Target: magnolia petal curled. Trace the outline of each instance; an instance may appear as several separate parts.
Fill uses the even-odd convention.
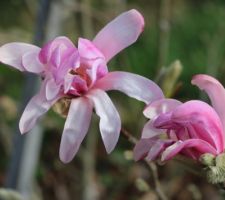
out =
[[[135,42],[140,34],[143,30],[144,24],[144,20],[142,16],[138,11],[133,9],[133,10],[128,11],[123,13],[116,18],[105,26],[96,36],[93,41],[93,42],[98,49],[103,53],[107,61],[109,60],[123,49]]]
[[[40,48],[36,46],[24,43],[20,43],[14,42],[13,43],[9,43],[4,45],[0,47],[0,62],[11,66],[21,71],[26,71],[26,69],[24,68],[22,60],[24,55],[28,53],[33,53],[35,54],[39,52],[40,50]]]
[[[204,153],[210,153],[214,155],[218,154],[217,153],[215,149],[208,143],[203,140],[199,139],[190,139],[188,140],[182,141],[180,140],[175,143],[167,148],[162,154],[161,159],[163,161],[165,161],[170,159],[175,156],[184,149],[187,149],[192,148],[196,150],[201,154]]]
[[[217,80],[209,75],[199,74],[200,75],[195,75],[192,79],[192,84],[195,85],[200,88],[200,89],[205,91],[208,95],[214,108],[220,117],[221,121],[223,125],[223,130],[225,133],[225,108],[224,104],[225,100],[225,90],[221,83]],[[225,137],[223,140],[225,144]]]
[[[206,103],[201,101],[196,100],[192,100],[187,102],[176,108],[171,117],[171,120],[176,124],[187,127],[190,134],[192,138],[200,138],[208,142],[213,146],[215,146],[219,153],[224,150],[223,136],[221,120],[213,108]],[[189,125],[193,126],[193,130],[189,128]]]
[[[84,97],[80,97],[72,100],[71,103],[68,115],[65,123],[60,145],[60,150],[59,152],[60,158],[63,163],[67,163],[71,161],[76,154],[79,149],[80,145],[87,133],[90,124],[93,106],[91,101]]]
[[[98,88],[106,91],[111,90],[118,90],[124,93],[129,96],[141,101],[146,102],[144,103],[148,104],[153,101],[160,99],[164,97],[163,93],[159,86],[152,81],[146,78],[139,75],[134,74],[127,72],[120,72],[116,71],[114,72],[110,72],[100,79],[95,83],[94,88]]]
[[[175,109],[178,106],[182,104],[180,101],[173,99],[160,99],[153,102],[146,106],[146,107],[143,112],[143,113],[147,118],[151,119],[155,117],[160,114],[168,112]]]
[[[101,134],[107,153],[110,153],[115,147],[118,141],[121,128],[121,122],[120,117],[115,107],[112,102],[108,96],[104,91],[97,89],[93,90],[91,90],[87,95],[88,98],[93,101],[94,106],[96,113],[100,118],[100,123],[99,125]]]

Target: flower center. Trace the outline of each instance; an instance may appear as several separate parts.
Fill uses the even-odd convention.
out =
[[[73,69],[69,72],[73,75],[77,75],[80,76],[84,81],[85,79],[85,81],[87,84],[87,86],[90,86],[92,81],[91,80],[91,79],[87,73],[86,74],[86,69],[82,67],[80,67],[76,69]]]

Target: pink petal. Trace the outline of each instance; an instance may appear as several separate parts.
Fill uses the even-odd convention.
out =
[[[141,138],[144,138],[142,139],[147,138],[145,139],[150,138],[152,138],[158,135],[164,134],[166,131],[162,129],[156,128],[155,128],[153,124],[154,124],[154,120],[149,120],[144,126],[143,130],[142,131]]]
[[[104,91],[97,89],[93,90],[91,90],[87,95],[87,97],[93,101],[94,106],[96,113],[100,118],[100,123],[99,125],[101,134],[107,153],[110,153],[115,147],[118,141],[119,135],[121,128],[121,124],[120,117],[117,111],[112,102],[108,96]]]
[[[72,49],[69,49],[65,52],[64,52],[63,56],[63,60],[58,70],[58,73],[62,74],[66,74],[69,70],[78,68],[79,66],[80,68],[80,59],[79,52],[76,50]]]
[[[62,45],[57,46],[53,51],[52,49],[52,53],[50,57],[50,61],[52,65],[56,68],[58,68],[60,66],[62,59],[63,53],[63,49]]]
[[[104,55],[100,52],[92,42],[86,39],[80,38],[79,37],[78,43],[78,47],[79,55],[84,58],[86,59],[90,59],[90,60],[99,58],[103,58],[104,60]]]
[[[217,153],[215,149],[208,143],[203,140],[199,139],[188,139],[190,140],[182,141],[178,141],[172,145],[167,148],[163,153],[161,159],[163,161],[168,160],[175,156],[180,152],[183,150],[191,148],[195,149],[198,152],[202,154],[206,153],[210,153],[214,155],[218,154]]]
[[[140,140],[139,140],[135,146],[133,151],[134,153],[134,160],[137,161],[144,158],[145,157],[146,157],[151,147],[156,141],[156,139],[142,139]]]
[[[59,93],[61,88],[61,86],[56,84],[55,80],[52,78],[48,80],[46,84],[46,98],[47,100],[51,100],[55,98]]]
[[[106,66],[104,61],[101,59],[96,59],[96,60],[92,62],[92,66],[91,68],[86,70],[86,72],[89,76],[92,82],[90,86],[88,87],[92,87],[95,83],[95,81],[101,77],[102,77],[108,73],[108,71],[107,66]]]
[[[76,98],[71,101],[71,103],[69,111],[65,124],[64,129],[61,140],[60,147],[60,153],[59,151],[60,158],[62,162],[67,163],[71,161],[76,154],[79,149],[80,145],[88,131],[91,119],[92,112],[93,106],[91,101],[84,97],[79,97],[81,98]]]
[[[172,140],[157,140],[151,147],[150,151],[149,151],[147,156],[146,157],[147,160],[151,161],[157,159],[158,156],[169,146],[175,142]]]
[[[61,96],[58,96],[50,101],[46,100],[44,91],[45,85],[43,82],[39,93],[32,98],[27,105],[21,117],[19,124],[20,131],[22,134],[27,132],[31,130],[34,126],[39,117],[46,113],[51,107],[60,97]]]
[[[193,84],[197,86],[202,90],[206,90],[205,91],[208,95],[214,108],[218,114],[222,122],[223,126],[223,130],[225,133],[225,108],[224,104],[225,100],[225,90],[221,83],[219,81],[212,77],[207,75],[200,74],[193,77],[192,81],[192,85]],[[225,138],[223,138],[224,144],[225,142]]]
[[[38,74],[42,73],[44,71],[44,67],[42,63],[39,60],[39,56],[38,58],[39,51],[32,51],[27,53],[22,56],[22,64],[26,71]]]
[[[27,53],[33,53],[35,54],[39,52],[40,50],[40,48],[30,44],[13,42],[14,43],[9,43],[4,45],[0,47],[0,62],[11,66],[21,71],[26,71],[26,70],[23,65],[22,60],[23,56]]]
[[[72,94],[80,96],[81,95],[87,92],[88,88],[87,86],[87,82],[78,75],[74,75],[72,84],[70,88],[69,93],[73,93]]]
[[[193,100],[194,101],[189,101],[176,108],[171,117],[171,119],[175,124],[179,124],[188,128],[190,124],[193,128],[193,131],[192,129],[188,129],[191,136],[196,138],[196,136],[210,143],[211,145],[216,147],[216,148],[219,152],[223,151],[224,147],[223,138],[223,134],[222,125],[220,120],[217,114],[212,107],[208,105],[208,104],[201,101]]]
[[[45,44],[43,48],[41,50],[39,56],[40,61],[44,64],[46,64],[50,59],[54,50],[58,47],[61,46],[62,50],[71,49],[69,48],[74,48],[76,49],[73,43],[66,37],[60,36],[62,37],[57,37],[54,39]]]
[[[152,81],[144,77],[134,74],[126,72],[111,72],[107,74],[103,77],[104,78],[99,79],[94,86],[94,88],[98,88],[106,91],[109,90],[118,90],[128,95],[129,96],[141,101],[146,102],[144,103],[148,104],[153,101],[160,99],[164,97],[162,90]]]
[[[151,119],[162,113],[165,113],[175,109],[178,106],[182,104],[180,101],[173,99],[160,99],[153,102],[146,106],[145,111],[144,109],[143,113],[147,118]]]
[[[69,73],[68,72],[65,76],[64,83],[64,93],[66,94],[71,88],[73,81],[74,77],[75,76]]]
[[[133,9],[133,10],[128,11],[123,13],[116,18],[105,26],[97,35],[94,39],[93,42],[98,49],[103,53],[107,61],[109,60],[123,49],[135,42],[140,34],[143,30],[144,24],[144,20],[142,16],[138,11]]]

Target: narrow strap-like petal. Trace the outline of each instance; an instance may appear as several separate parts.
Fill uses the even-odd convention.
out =
[[[100,123],[99,125],[101,134],[107,153],[110,153],[115,147],[118,141],[119,135],[121,128],[121,124],[120,117],[117,111],[112,102],[108,96],[105,92],[101,90],[95,89],[96,90],[91,90],[87,95],[87,97],[91,99],[93,102],[96,113],[100,118]]]
[[[196,150],[197,151],[202,154],[206,153],[210,153],[214,155],[218,154],[217,153],[215,149],[210,144],[203,140],[199,139],[191,139],[183,141],[178,141],[172,145],[167,148],[163,153],[161,159],[163,161],[168,160],[172,158],[182,151],[183,149],[187,149],[192,148]]]
[[[118,72],[111,72],[107,74],[102,78],[98,80],[94,86],[96,88],[98,88],[106,91],[111,90],[118,90],[124,93],[129,96],[141,101],[146,102],[144,103],[148,104],[153,101],[160,99],[164,97],[162,90],[152,81],[146,78],[139,75],[134,74],[126,72],[120,72],[116,71]]]
[[[47,100],[45,96],[45,82],[43,82],[39,93],[32,98],[27,105],[22,115],[19,123],[19,127],[22,134],[27,132],[31,130],[34,126],[39,117],[40,117],[48,111],[51,107],[60,97],[61,96],[58,96],[50,101]]]
[[[146,106],[145,110],[144,108],[143,114],[148,118],[151,119],[155,117],[160,114],[168,112],[174,109],[178,106],[182,104],[180,101],[173,99],[160,99],[153,102]]]
[[[81,98],[76,98],[71,101],[71,103],[69,111],[65,124],[64,129],[61,140],[60,149],[59,155],[62,162],[67,163],[71,161],[76,154],[79,149],[80,145],[87,133],[90,124],[93,106],[91,101],[84,97],[79,97]]]
[[[24,55],[28,53],[33,53],[35,54],[39,52],[40,50],[40,48],[36,46],[24,43],[20,43],[14,42],[13,43],[9,43],[4,45],[0,47],[0,62],[11,66],[21,71],[28,71],[24,68],[22,60]],[[35,63],[35,60],[34,61]]]
[[[201,74],[197,75],[195,75],[192,80],[192,84],[196,85],[197,86],[202,90],[206,90],[205,91],[208,95],[214,108],[218,114],[220,118],[223,125],[223,130],[225,134],[225,94],[225,90],[221,83],[219,81],[212,77],[207,75]],[[223,141],[225,144],[225,135]]]
[[[123,13],[116,18],[105,26],[96,36],[93,41],[93,42],[98,49],[103,53],[107,61],[109,60],[115,55],[123,49],[135,42],[140,34],[143,30],[144,24],[144,20],[142,16],[138,11],[133,9],[127,12]]]

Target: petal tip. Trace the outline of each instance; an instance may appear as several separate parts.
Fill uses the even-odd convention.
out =
[[[19,123],[19,128],[21,135],[23,135],[29,132],[30,131],[21,121],[21,119]]]
[[[131,12],[139,21],[140,25],[141,28],[140,31],[143,32],[145,24],[144,18],[141,13],[137,10],[136,9],[132,9],[129,11],[127,12]]]

